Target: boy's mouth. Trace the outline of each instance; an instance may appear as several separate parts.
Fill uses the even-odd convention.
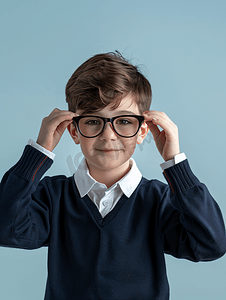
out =
[[[111,149],[105,148],[103,149],[97,149],[98,151],[107,152],[113,152],[120,151],[120,149],[115,149],[109,148]]]

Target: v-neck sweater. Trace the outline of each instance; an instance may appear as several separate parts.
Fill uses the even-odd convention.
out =
[[[137,300],[142,299],[169,300],[169,287],[166,272],[164,253],[170,254],[178,258],[184,258],[193,261],[205,261],[217,259],[226,252],[226,242],[224,222],[219,207],[206,188],[192,172],[187,160],[180,163],[164,171],[168,185],[157,180],[148,180],[143,177],[131,197],[122,196],[112,211],[103,218],[95,205],[87,195],[81,198],[73,178],[64,176],[45,177],[40,181],[41,177],[52,164],[52,160],[30,146],[26,146],[25,150],[19,162],[6,173],[2,180],[0,188],[0,245],[28,249],[34,249],[44,246],[48,246],[48,276],[45,296],[45,300]]]

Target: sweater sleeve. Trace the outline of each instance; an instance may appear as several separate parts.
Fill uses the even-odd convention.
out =
[[[44,154],[30,146],[27,145],[18,163],[9,170],[4,176],[0,185],[0,246],[15,247],[27,249],[34,249],[48,244],[48,239],[50,228],[51,200],[48,196],[48,192],[40,180],[43,175],[51,165],[53,161]],[[33,196],[34,191],[36,191],[36,197]]]
[[[224,222],[219,206],[211,196],[206,186],[200,182],[191,170],[188,161],[186,160],[164,171],[164,175],[170,187],[165,194],[161,203],[160,212],[160,230],[164,246],[165,253],[170,254],[178,258],[183,258],[195,261],[208,261],[216,259],[222,256],[226,251],[226,238]]]

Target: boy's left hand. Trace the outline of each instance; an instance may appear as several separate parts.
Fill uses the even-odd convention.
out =
[[[165,113],[157,111],[146,111],[148,112],[144,112],[145,121],[147,124],[153,136],[158,150],[165,161],[167,161],[173,159],[175,155],[180,154],[179,141],[178,129],[177,127],[170,119]],[[163,130],[161,131],[158,126],[160,126]]]

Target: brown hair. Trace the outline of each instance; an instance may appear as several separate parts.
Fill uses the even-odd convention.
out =
[[[79,109],[83,110],[87,113],[89,113],[103,109],[107,105],[111,104],[112,110],[119,106],[121,99],[130,94],[138,106],[141,113],[149,109],[151,103],[152,95],[151,86],[148,80],[138,71],[138,67],[131,64],[117,51],[102,54],[98,54],[92,57],[78,67],[69,80],[66,86],[66,100],[68,104],[69,110],[75,112]]]

